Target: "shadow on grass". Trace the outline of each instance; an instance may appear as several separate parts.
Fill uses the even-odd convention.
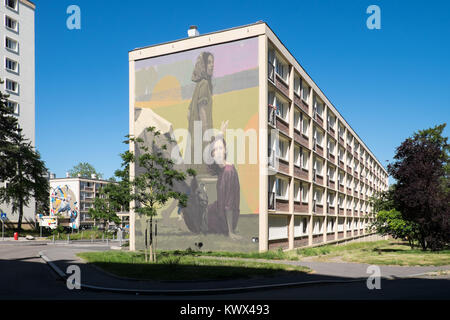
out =
[[[169,264],[135,263],[131,264],[127,263],[101,262],[90,263],[108,272],[120,277],[144,280],[171,281],[187,281],[241,279],[246,279],[264,277],[276,277],[293,276],[307,273],[299,270],[285,270],[274,268],[256,268],[241,266],[225,266],[193,265]]]

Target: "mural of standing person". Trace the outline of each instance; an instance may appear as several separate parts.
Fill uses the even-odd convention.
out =
[[[240,212],[240,186],[238,174],[234,165],[226,161],[227,153],[225,140],[221,133],[213,138],[211,145],[211,157],[215,160],[209,167],[212,174],[217,175],[217,200],[208,206],[206,222],[208,226],[208,233],[224,234],[235,240],[241,239],[241,236],[235,234]]]
[[[196,83],[191,102],[189,106],[188,115],[188,130],[191,137],[191,164],[194,160],[194,122],[201,121],[202,131],[201,137],[203,141],[203,135],[205,131],[213,127],[212,112],[212,79],[214,67],[214,57],[212,53],[208,52],[201,52],[197,58],[191,80]],[[202,146],[201,154],[203,155],[203,151],[208,144],[204,142]]]

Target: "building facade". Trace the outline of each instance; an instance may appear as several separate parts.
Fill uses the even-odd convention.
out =
[[[169,153],[182,168],[192,167],[198,172],[197,176],[178,187],[189,195],[188,206],[184,209],[175,203],[169,203],[159,214],[162,233],[158,242],[162,248],[183,249],[201,241],[205,249],[218,250],[257,250],[264,251],[280,247],[286,249],[343,241],[369,235],[367,227],[372,218],[369,197],[388,188],[388,175],[380,162],[265,22],[253,24],[198,36],[192,29],[188,38],[134,50],[129,52],[130,74],[130,134],[142,138],[149,146],[153,140],[146,132],[145,127],[154,126],[177,142],[169,147]],[[145,219],[133,212],[133,204],[130,213],[130,246],[132,250],[142,248],[144,235]],[[130,150],[139,152],[140,145],[130,144]],[[140,168],[132,166],[131,177],[138,172]],[[212,175],[208,168],[216,168]]]
[[[50,186],[51,190],[50,195],[50,216],[54,216],[61,214],[63,218],[59,222],[61,225],[77,229],[81,227],[88,227],[94,225],[94,221],[89,214],[89,209],[93,207],[94,199],[99,196],[100,191],[103,187],[112,182],[104,180],[99,180],[94,175],[91,179],[80,177],[73,178],[69,177],[63,178],[58,178],[52,177],[50,180]]]
[[[27,0],[0,0],[0,12],[2,21],[0,28],[0,58],[1,62],[0,73],[0,78],[3,82],[1,92],[9,94],[8,104],[12,107],[26,138],[29,139],[33,146],[35,145],[35,4]],[[33,199],[24,210],[23,224],[35,223],[35,202]],[[18,218],[18,214],[12,215],[10,207],[5,204],[0,204],[0,207],[7,213],[9,222],[17,222]]]

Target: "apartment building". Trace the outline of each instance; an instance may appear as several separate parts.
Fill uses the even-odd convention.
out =
[[[13,109],[25,136],[35,146],[35,8],[35,4],[27,0],[0,0],[0,13],[1,17],[0,36],[0,78],[3,82],[1,92],[9,94],[8,104]],[[29,204],[29,206],[24,208],[24,228],[28,224],[35,222],[35,203],[33,199]],[[18,214],[12,215],[10,207],[5,204],[0,204],[0,207],[7,213],[9,221],[13,223],[18,221]]]
[[[250,250],[289,249],[343,241],[368,236],[367,226],[373,218],[368,197],[388,188],[388,174],[381,163],[265,22],[257,23],[201,35],[195,26],[189,29],[187,38],[133,50],[129,52],[130,70],[130,134],[148,139],[145,126],[155,126],[178,141],[175,147],[186,165],[190,159],[189,146],[192,131],[190,122],[194,118],[200,121],[204,128],[223,128],[223,122],[227,121],[229,130],[244,132],[244,139],[223,134],[226,160],[230,162],[218,176],[199,175],[188,194],[196,194],[202,191],[197,185],[204,186],[208,205],[207,210],[199,206],[195,216],[189,206],[185,209],[174,206],[162,213],[161,217],[172,217],[173,223],[184,220],[186,227],[178,225],[179,229],[186,231],[178,242],[174,242],[177,233],[167,218],[166,224],[167,239],[158,240],[160,247],[181,248],[197,241],[206,242],[205,249]],[[130,213],[130,249],[142,247],[144,222],[132,209]],[[225,220],[225,214],[223,208],[238,208],[235,220]],[[223,172],[236,172],[238,184],[225,181]],[[258,158],[255,164],[249,160],[253,150],[258,150]],[[179,131],[189,126],[188,137],[181,137]],[[206,220],[209,226],[196,228],[192,225]],[[212,121],[201,115],[211,113]],[[221,233],[217,221],[222,221],[223,226]],[[192,203],[199,203],[198,199],[191,197]],[[239,162],[240,156],[246,157],[245,162]],[[211,148],[215,151],[217,146],[213,141]],[[131,172],[132,177],[136,169],[133,165]],[[230,196],[237,192],[241,197]],[[204,121],[210,121],[206,127]]]
[[[94,199],[100,196],[100,192],[103,187],[112,182],[99,179],[93,174],[91,178],[79,177],[69,177],[67,174],[65,178],[57,178],[51,174],[50,183],[51,192],[50,195],[50,216],[54,216],[61,214],[63,218],[58,222],[62,225],[76,229],[83,227],[93,226],[95,222],[89,214],[89,209],[93,207]]]

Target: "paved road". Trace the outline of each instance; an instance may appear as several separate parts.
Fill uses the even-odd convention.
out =
[[[143,299],[162,300],[203,300],[208,299],[251,300],[275,300],[280,299],[285,300],[334,299],[424,299],[450,299],[450,279],[442,277],[420,278],[401,280],[381,280],[381,290],[368,290],[364,282],[278,289],[266,291],[213,295],[185,296],[149,296],[87,291],[81,290],[69,290],[66,286],[43,260],[37,256],[39,251],[53,249],[62,252],[68,251],[101,250],[108,249],[104,246],[77,248],[58,246],[49,246],[44,243],[30,242],[13,243],[5,242],[0,242],[0,300],[11,299],[81,299],[85,300],[100,299],[112,300],[117,299],[126,299],[139,300]]]

